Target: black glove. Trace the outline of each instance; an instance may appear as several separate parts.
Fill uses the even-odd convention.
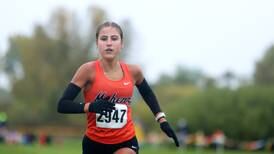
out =
[[[176,146],[179,147],[179,143],[177,137],[174,132],[173,129],[172,129],[167,121],[160,123],[161,130],[166,133],[167,136],[173,138],[174,141]]]
[[[99,99],[100,100],[95,100],[94,102],[89,105],[89,112],[93,112],[97,113],[104,114],[107,112],[112,112],[112,110],[115,110],[115,104],[108,101],[107,100]]]

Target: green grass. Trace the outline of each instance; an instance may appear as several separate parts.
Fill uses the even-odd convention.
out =
[[[0,144],[0,154],[81,154],[81,145],[80,141],[66,141],[65,143],[58,145],[43,146],[39,145],[27,145],[29,146],[23,145],[8,145]],[[183,150],[183,149],[170,148],[161,146],[155,147],[157,146],[151,147],[153,146],[144,146],[146,147],[141,147],[140,152],[140,154],[216,154],[216,152],[212,150],[209,150],[197,151],[194,149]],[[261,151],[257,152],[237,151],[226,151],[222,154],[270,154],[270,152],[265,152]]]
[[[73,144],[69,143],[63,143],[65,144],[58,145],[42,146],[37,144],[33,145],[0,145],[0,154],[80,154],[81,152],[81,145],[78,143]]]

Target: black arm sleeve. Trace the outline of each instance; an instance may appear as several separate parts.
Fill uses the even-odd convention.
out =
[[[140,83],[142,84],[136,85],[139,92],[155,116],[159,112],[161,112],[161,110],[158,102],[156,97],[154,93],[148,84],[145,79]]]
[[[84,110],[84,103],[75,102],[73,101],[81,90],[81,88],[76,85],[72,83],[70,83],[65,90],[62,97],[60,99],[58,103],[57,110],[60,113],[85,113]]]

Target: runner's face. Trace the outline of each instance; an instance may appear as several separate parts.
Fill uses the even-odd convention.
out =
[[[116,28],[112,27],[103,27],[99,33],[97,42],[97,46],[99,50],[100,55],[101,53],[102,58],[110,60],[116,58],[120,52],[123,45],[122,42],[119,32]]]

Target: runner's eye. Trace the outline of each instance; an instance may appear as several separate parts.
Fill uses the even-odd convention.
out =
[[[117,41],[119,38],[119,37],[115,35],[116,36],[111,36],[111,38],[113,41]]]
[[[101,35],[100,40],[105,41],[109,38],[106,36],[102,36]]]

